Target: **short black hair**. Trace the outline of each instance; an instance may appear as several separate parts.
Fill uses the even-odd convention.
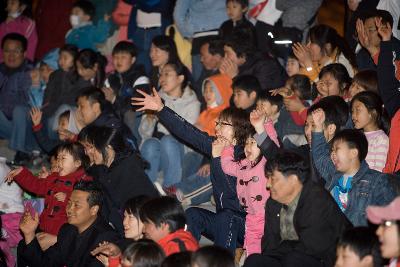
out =
[[[249,6],[249,0],[226,0],[226,5],[230,2],[232,2],[240,4],[242,8],[245,8]]]
[[[120,53],[127,53],[131,55],[132,57],[136,57],[137,53],[137,49],[134,43],[127,41],[119,41],[114,47],[112,51],[112,55],[114,55]]]
[[[92,3],[92,2],[85,0],[79,0],[73,4],[73,8],[80,8],[83,12],[86,15],[90,16],[91,21],[95,15],[96,8],[95,7]]]
[[[311,100],[311,84],[310,80],[307,76],[300,74],[296,74],[288,78],[288,82],[290,83],[290,89],[293,91],[298,91],[300,94],[301,99],[306,100]]]
[[[124,208],[123,210],[125,211],[129,214],[139,219],[140,217],[140,210],[145,203],[150,199],[150,197],[143,195],[138,195],[140,196],[133,197],[127,200],[124,206]]]
[[[237,57],[242,57],[246,58],[250,55],[255,53],[255,47],[253,43],[248,40],[253,40],[254,36],[253,38],[253,34],[245,31],[239,30],[235,31],[224,40],[225,41],[225,45],[231,48],[235,53]]]
[[[69,121],[71,112],[70,110],[67,110],[65,111],[59,115],[58,119],[59,123],[62,119],[65,119]]]
[[[224,248],[216,246],[206,246],[197,250],[192,256],[192,267],[195,263],[199,267],[235,267],[235,264],[233,256],[231,252]]]
[[[322,79],[323,75],[330,74],[334,79],[338,81],[339,89],[340,93],[343,94],[345,93],[351,84],[351,79],[348,72],[346,68],[343,64],[339,63],[334,63],[327,65],[322,68],[319,74],[319,79]]]
[[[261,91],[261,87],[260,83],[256,77],[252,75],[238,75],[240,76],[236,76],[233,80],[232,87],[233,90],[238,89],[245,91],[249,96],[251,92],[254,92],[258,95]]]
[[[1,41],[1,47],[3,50],[6,41],[9,40],[13,41],[17,41],[20,42],[21,45],[24,52],[27,50],[28,41],[27,41],[26,37],[18,33],[13,32],[5,35]]]
[[[337,247],[340,248],[348,248],[352,251],[362,260],[365,256],[371,255],[373,258],[373,267],[383,266],[383,260],[380,251],[379,244],[379,240],[375,233],[371,228],[367,227],[356,227],[347,230],[343,233],[338,242]]]
[[[276,105],[278,108],[279,111],[282,108],[283,104],[283,98],[282,96],[278,94],[274,96],[269,92],[269,91],[265,90],[259,93],[257,97],[257,101],[261,101],[268,102],[272,105]]]
[[[103,111],[105,107],[108,103],[103,92],[103,91],[96,87],[89,87],[85,89],[84,89],[82,93],[78,96],[77,101],[81,98],[85,98],[91,103],[89,104],[99,103],[100,105],[100,109]]]
[[[310,171],[310,167],[308,162],[300,155],[292,151],[284,149],[278,153],[274,158],[270,158],[267,162],[265,166],[265,172],[266,176],[270,176],[274,171],[278,171],[282,173],[286,177],[292,175],[296,175],[301,183],[305,183],[308,178]]]
[[[143,222],[147,222],[152,221],[158,228],[163,223],[167,224],[171,233],[184,228],[186,223],[185,214],[182,206],[176,198],[165,196],[162,197],[155,198],[145,203],[140,211],[140,218]]]
[[[191,262],[192,252],[190,251],[182,251],[184,252],[180,252],[172,254],[165,258],[160,267],[191,267]]]
[[[100,210],[103,204],[103,193],[101,188],[99,184],[93,181],[88,181],[82,180],[80,181],[74,185],[74,190],[77,190],[89,193],[87,200],[89,207],[98,206],[99,206],[99,210]]]
[[[345,142],[350,149],[357,149],[358,153],[358,158],[361,163],[366,158],[368,151],[368,143],[367,139],[365,135],[361,130],[353,129],[345,129],[343,130],[338,132],[333,138],[331,144],[333,145],[335,142],[340,141]]]
[[[212,55],[219,55],[222,57],[224,57],[225,53],[224,52],[224,41],[220,39],[215,38],[205,42],[205,45],[207,42],[209,46],[208,48],[208,52]]]
[[[377,17],[382,18],[382,23],[384,24],[389,23],[392,28],[393,28],[393,18],[389,11],[378,9],[373,9],[371,10],[367,10],[360,13],[359,18],[365,23],[366,20],[368,19]]]
[[[153,267],[160,266],[165,256],[163,249],[155,242],[151,240],[145,239],[141,239],[135,242],[127,247],[123,254],[122,258],[130,262],[132,266],[141,267],[149,267],[149,266]]]
[[[307,112],[310,114],[314,111],[318,109],[322,109],[325,114],[325,119],[324,126],[326,127],[332,124],[336,126],[335,133],[339,132],[340,130],[344,128],[348,120],[349,116],[349,108],[347,104],[342,97],[338,96],[328,96],[323,98],[318,102],[310,107]]]
[[[72,155],[73,159],[81,162],[81,167],[85,169],[90,166],[89,165],[90,161],[88,157],[85,153],[84,147],[79,143],[75,142],[76,143],[68,143],[62,144],[58,146],[57,154],[58,154],[63,151],[64,151]]]

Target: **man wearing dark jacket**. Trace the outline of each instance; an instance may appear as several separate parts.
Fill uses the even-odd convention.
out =
[[[67,210],[68,223],[62,226],[57,237],[57,243],[49,248],[44,253],[41,249],[35,235],[36,228],[38,227],[39,221],[37,212],[33,218],[29,211],[25,213],[20,224],[20,228],[24,237],[20,242],[18,246],[18,266],[25,266],[37,267],[46,266],[77,266],[103,266],[101,262],[89,253],[99,244],[104,241],[116,241],[118,236],[111,226],[98,215],[98,211],[101,209],[103,196],[101,190],[92,182],[82,181],[75,185],[68,203]]]
[[[335,262],[336,243],[342,232],[351,225],[330,195],[323,187],[308,180],[309,167],[307,162],[298,154],[284,150],[275,157],[268,160],[266,167],[266,172],[269,178],[268,185],[271,195],[266,204],[264,234],[262,241],[262,253],[249,256],[245,262],[244,267],[259,266],[278,267],[311,266],[333,266]]]
[[[262,90],[267,90],[279,88],[284,86],[287,76],[286,72],[276,59],[274,59],[268,56],[263,56],[255,52],[255,49],[251,42],[246,42],[247,35],[236,31],[231,37],[227,39],[224,48],[225,56],[220,68],[221,72],[225,73],[233,79],[235,77],[239,75],[252,75],[256,77],[260,83]]]

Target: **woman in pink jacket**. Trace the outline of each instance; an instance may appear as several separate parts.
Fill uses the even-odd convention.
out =
[[[245,159],[235,159],[233,146],[226,146],[221,155],[221,163],[224,173],[237,177],[237,183],[236,185],[238,198],[241,204],[247,212],[245,226],[245,234],[244,247],[247,257],[252,254],[257,253],[261,253],[261,239],[264,233],[265,213],[265,204],[270,195],[266,188],[267,180],[264,169],[266,163],[266,159],[262,154],[254,138],[255,131],[249,133],[245,143],[244,153]],[[271,121],[265,124],[265,130],[268,136],[279,146],[276,132]]]
[[[23,35],[27,39],[28,45],[26,55],[27,58],[33,61],[38,41],[35,21],[28,17],[30,12],[30,4],[28,0],[8,0],[6,9],[8,13],[7,19],[2,23],[0,25],[0,39],[1,41],[6,34],[14,32]],[[3,60],[2,53],[0,53],[0,62],[4,61]]]

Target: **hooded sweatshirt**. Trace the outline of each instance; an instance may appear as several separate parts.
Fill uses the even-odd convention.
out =
[[[206,110],[201,113],[198,119],[197,123],[200,127],[201,130],[207,132],[211,136],[215,136],[215,123],[221,111],[228,107],[230,102],[229,102],[233,92],[231,87],[232,81],[227,75],[223,74],[218,74],[210,77],[203,82],[202,89],[204,95],[205,86],[206,82],[210,82],[213,90],[216,97],[216,102],[217,106],[213,107],[207,106]]]
[[[158,243],[164,251],[166,256],[168,256],[172,254],[187,251],[196,251],[199,247],[197,240],[193,237],[191,233],[182,229],[180,229],[176,231],[172,233],[171,233],[158,241]]]

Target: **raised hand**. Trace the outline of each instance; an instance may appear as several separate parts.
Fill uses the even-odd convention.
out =
[[[290,88],[286,87],[280,87],[282,88],[275,89],[268,91],[270,92],[272,96],[281,95],[281,96],[286,98],[292,96],[294,93]]]
[[[21,173],[21,172],[23,169],[23,167],[19,167],[15,169],[11,171],[10,171],[4,179],[5,182],[10,183],[13,181],[14,177]]]
[[[284,102],[283,100],[286,109],[291,112],[300,112],[304,110],[306,108],[303,103],[298,97],[293,97],[295,98],[284,98]]]
[[[136,111],[139,111],[149,110],[154,111],[160,111],[163,109],[164,105],[162,102],[160,97],[157,92],[155,88],[153,88],[153,95],[150,95],[141,90],[137,90],[137,92],[143,96],[143,98],[137,97],[135,97],[131,98],[131,104],[134,106],[143,106]]]
[[[313,64],[312,63],[311,50],[306,46],[300,43],[295,43],[292,47],[293,52],[296,57],[298,60],[301,66],[306,67],[312,67]]]
[[[314,127],[313,131],[316,132],[322,132],[324,127],[323,127],[325,120],[325,114],[323,110],[319,108],[319,109],[316,110],[312,112],[312,118],[314,123]]]
[[[41,123],[42,115],[43,114],[41,110],[40,109],[36,107],[32,107],[31,111],[30,109],[30,114],[33,125],[34,126],[36,126],[40,124]]]
[[[378,48],[373,46],[368,36],[367,37],[366,29],[365,29],[363,21],[360,19],[358,19],[356,23],[356,29],[359,42],[365,49],[367,49],[371,56],[375,55],[378,51]]]
[[[212,144],[212,155],[214,158],[219,157],[220,157],[222,152],[224,148],[230,145],[230,143],[226,138],[222,137],[218,137]]]
[[[47,250],[50,246],[54,245],[57,241],[57,236],[55,235],[50,234],[43,232],[41,232],[36,234],[36,237],[40,246],[42,250],[43,251]]]
[[[231,59],[227,58],[223,58],[219,69],[220,72],[227,75],[232,79],[237,76],[239,72],[238,65],[234,63]]]
[[[392,29],[389,23],[383,24],[382,22],[382,18],[375,18],[375,22],[378,32],[382,39],[382,41],[389,41],[391,38],[392,33]]]
[[[37,212],[36,211],[33,217],[29,211],[25,211],[22,217],[20,222],[19,227],[24,236],[25,239],[25,243],[28,244],[35,238],[35,232],[39,224],[39,216]]]
[[[264,124],[267,118],[266,114],[263,112],[257,109],[254,109],[250,114],[250,122],[258,134],[261,134],[263,131],[264,133]]]

